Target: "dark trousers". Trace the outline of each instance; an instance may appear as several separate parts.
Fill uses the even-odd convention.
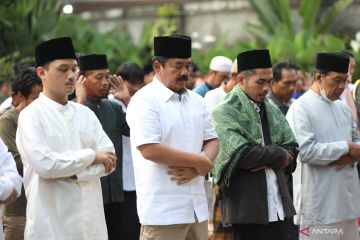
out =
[[[108,235],[108,239],[111,240],[116,240],[125,239],[121,237],[124,235],[123,234],[122,213],[122,204],[120,203],[109,203],[104,205],[105,218],[106,222]]]
[[[267,225],[257,224],[234,224],[232,225],[233,229],[233,232],[234,240],[288,240],[288,231],[287,227],[288,225],[287,221],[279,221],[275,222],[272,222]]]
[[[140,236],[140,230],[141,226],[139,220],[139,218],[137,212],[136,199],[137,199],[136,195],[136,191],[124,191],[124,193],[125,201],[122,203],[123,207],[123,217],[124,235],[123,239],[126,240],[138,240]]]
[[[108,240],[138,240],[140,232],[140,226],[139,219],[137,214],[136,201],[136,191],[124,191],[124,195],[125,201],[121,203],[114,203],[104,204],[104,209],[108,235]]]

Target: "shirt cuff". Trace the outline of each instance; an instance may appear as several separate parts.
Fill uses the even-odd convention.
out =
[[[349,147],[348,142],[344,141],[340,142],[339,143],[341,147],[344,151],[344,153],[342,155],[348,154],[349,152]]]
[[[82,156],[80,157],[81,161],[85,161],[87,166],[91,165],[93,161],[94,161],[96,156],[96,152],[93,150],[89,148],[87,148],[82,150],[81,149],[81,154]]]

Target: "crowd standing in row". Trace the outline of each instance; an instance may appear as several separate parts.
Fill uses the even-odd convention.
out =
[[[240,52],[234,61],[224,56],[215,56],[211,61],[208,74],[203,83],[196,84],[199,68],[191,59],[191,38],[180,35],[154,37],[154,54],[150,70],[144,72],[137,64],[129,62],[122,64],[115,75],[110,74],[106,55],[95,53],[77,56],[71,38],[57,38],[39,44],[35,49],[36,66],[21,69],[12,81],[12,106],[4,110],[0,117],[0,201],[5,207],[2,215],[4,234],[0,239],[13,240],[71,239],[150,240],[208,240],[208,222],[213,224],[213,239],[255,240],[332,239],[359,240],[357,219],[360,215],[360,188],[357,168],[360,152],[356,109],[348,82],[353,73],[354,60],[350,53],[317,53],[316,58],[316,74],[310,88],[304,93],[304,77],[299,68],[289,61],[279,62],[273,66],[268,49]],[[146,86],[139,88],[146,78]]]

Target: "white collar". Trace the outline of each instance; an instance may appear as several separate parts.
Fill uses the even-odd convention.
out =
[[[42,92],[41,92],[39,96],[39,101],[43,102],[43,103],[52,108],[58,109],[59,110],[63,112],[69,109],[70,108],[70,104],[69,101],[64,105],[57,102],[53,100],[48,97]]]

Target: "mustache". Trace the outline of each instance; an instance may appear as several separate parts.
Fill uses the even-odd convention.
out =
[[[188,81],[188,76],[184,75],[186,76],[181,76],[176,80],[179,81]]]
[[[64,83],[66,84],[75,84],[75,80],[69,80]]]

